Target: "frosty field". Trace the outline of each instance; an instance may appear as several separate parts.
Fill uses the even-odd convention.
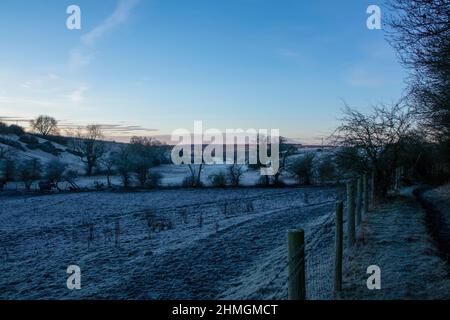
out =
[[[327,188],[244,188],[240,189],[176,189],[127,193],[111,192],[93,192],[51,195],[0,197],[0,299],[207,299],[286,298],[284,266],[286,259],[286,234],[289,229],[304,228],[309,239],[314,239],[313,226],[322,224],[333,213],[335,200],[338,195],[337,189]],[[74,264],[81,267],[82,290],[69,291],[66,286],[66,267]],[[334,242],[328,241],[318,246],[325,256]],[[326,238],[322,235],[315,240],[319,244]],[[272,280],[281,269],[281,276]]]

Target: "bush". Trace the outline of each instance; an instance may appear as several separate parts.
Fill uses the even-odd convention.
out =
[[[67,164],[56,159],[49,162],[46,167],[46,178],[50,181],[57,183],[63,180],[64,178],[64,173],[67,167]]]
[[[271,183],[271,177],[266,175],[261,175],[259,179],[257,185],[260,187],[269,187]]]
[[[227,179],[225,173],[223,172],[218,172],[220,173],[213,174],[209,176],[209,178],[211,181],[213,186],[216,187],[226,187],[227,183]]]
[[[39,149],[43,151],[51,154],[55,156],[59,156],[59,155],[62,150],[59,149],[55,147],[54,146],[50,141],[46,141],[48,142],[40,143],[38,146]]]
[[[9,128],[10,133],[13,134],[18,135],[16,136],[21,136],[25,134],[25,130],[20,126],[16,125],[10,125]]]
[[[184,178],[182,183],[182,187],[191,188],[198,187],[202,187],[204,186],[202,182],[200,180],[196,185],[194,179],[190,176],[188,176]]]
[[[0,138],[0,143],[7,145],[14,148],[22,151],[26,151],[26,149],[20,144],[22,143],[17,142],[17,141],[1,137]]]
[[[78,157],[82,157],[83,155],[83,153],[72,149],[66,149],[66,152],[70,153]]]
[[[337,153],[335,158],[336,164],[340,172],[343,172],[354,175],[360,175],[366,172],[368,168],[365,163],[366,159],[358,150],[358,148],[352,147],[345,147],[339,149]]]
[[[1,166],[1,180],[5,182],[14,181],[14,180],[16,173],[16,163],[14,160],[10,159],[6,159],[6,160],[0,162]]]
[[[30,190],[33,182],[41,177],[42,166],[39,160],[37,159],[33,159],[29,160],[25,160],[21,162],[17,170],[20,180],[24,182],[25,185],[27,190]]]
[[[36,136],[47,140],[61,145],[66,146],[68,145],[72,138],[63,136],[49,135],[45,136],[38,134],[36,134]]]
[[[322,184],[326,183],[328,181],[335,179],[336,173],[336,168],[334,164],[333,159],[330,157],[326,157],[326,158],[322,160],[317,169],[318,171],[319,178]]]
[[[19,140],[27,145],[27,148],[32,150],[37,149],[39,144],[39,140],[35,137],[31,135],[27,134],[26,135],[22,135],[19,139]]]
[[[300,184],[307,185],[311,185],[313,177],[313,167],[314,163],[315,155],[310,153],[298,159],[292,164],[291,169],[291,170],[298,179]]]
[[[231,184],[236,187],[240,185],[241,179],[244,172],[244,168],[242,165],[234,164],[228,168],[228,172],[230,179]]]
[[[152,188],[156,188],[156,187],[160,186],[162,178],[162,177],[161,173],[157,172],[151,172],[148,174],[148,178],[146,184],[146,185]]]
[[[0,122],[0,134],[14,134],[18,136],[21,136],[25,134],[25,130],[21,127],[17,125],[8,125],[2,122]]]

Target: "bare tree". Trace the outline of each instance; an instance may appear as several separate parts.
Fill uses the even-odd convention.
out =
[[[279,185],[280,181],[279,179],[281,174],[287,169],[287,163],[288,157],[295,153],[295,147],[287,141],[287,139],[283,137],[280,137],[279,146],[279,160],[280,158],[279,168],[277,172],[274,176],[274,183],[275,185]]]
[[[100,125],[92,124],[94,125],[88,125],[85,129],[80,128],[72,142],[74,150],[80,154],[81,161],[85,163],[86,167],[86,175],[91,176],[93,172],[93,168],[97,165],[98,160],[104,155],[106,151],[106,147],[105,142],[101,140],[103,136],[102,130]]]
[[[228,171],[230,179],[231,184],[236,187],[240,185],[241,180],[242,176],[244,173],[244,165],[234,164],[228,168]]]
[[[108,188],[110,188],[112,187],[111,178],[114,172],[114,168],[116,164],[116,159],[110,154],[104,154],[99,160],[99,161],[105,170],[107,181]]]
[[[58,133],[58,124],[57,120],[52,117],[43,115],[41,115],[35,119],[30,121],[30,125],[33,130],[42,135],[45,136]]]
[[[133,171],[137,174],[138,180],[141,186],[142,187],[146,186],[149,178],[149,171],[151,167],[155,164],[155,157],[156,151],[152,146],[159,145],[158,141],[148,137],[132,137],[130,141],[129,147],[132,154],[131,160],[132,164]]]
[[[192,164],[188,164],[190,175],[183,183],[185,185],[191,187],[201,187],[202,185],[201,178],[201,174],[203,167],[203,163],[198,165]]]
[[[132,167],[131,157],[132,157],[131,151],[129,146],[121,146],[119,150],[111,154],[111,157],[115,166],[116,166],[117,170],[121,177],[124,188],[128,188],[130,184],[131,173],[133,168]]]
[[[377,177],[381,183],[381,195],[385,197],[389,183],[388,178],[399,164],[400,154],[404,146],[404,143],[408,138],[416,130],[416,121],[413,113],[401,101],[393,105],[381,105],[373,107],[372,113],[366,115],[358,111],[347,106],[344,111],[344,115],[339,126],[332,136],[334,144],[343,147],[343,151],[353,148],[354,152],[347,152],[347,155],[356,157],[348,160],[357,164],[363,163],[364,171],[375,170]]]
[[[388,33],[391,45],[396,49],[404,66],[410,70],[409,83],[410,101],[420,115],[421,122],[438,141],[444,141],[450,145],[450,21],[450,2],[446,0],[388,0],[388,8],[392,10],[392,14],[388,18],[388,25],[390,29]]]

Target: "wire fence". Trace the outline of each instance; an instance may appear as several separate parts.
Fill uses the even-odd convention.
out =
[[[342,280],[342,262],[348,260],[343,256],[346,251],[341,251],[338,258],[336,220],[337,214],[334,209],[330,209],[329,213],[323,217],[321,221],[307,231],[304,240],[304,244],[298,247],[298,251],[288,257],[284,256],[286,263],[277,262],[278,267],[277,271],[272,273],[274,275],[264,287],[278,285],[275,296],[281,299],[288,297],[288,287],[291,291],[292,282],[298,282],[293,286],[299,285],[303,286],[299,292],[305,291],[304,295],[296,295],[302,299],[315,300],[331,300],[336,298],[337,292],[336,283]],[[344,226],[346,227],[345,238],[350,248],[356,241],[355,230],[360,222],[362,213],[367,214],[374,203],[375,178],[372,173],[370,184],[368,175],[361,176],[355,181],[350,181],[347,186],[347,195],[339,194],[333,203],[342,202],[341,209],[345,202],[346,212],[345,217],[341,217],[340,226],[342,233],[339,239],[342,248],[344,241]],[[330,204],[331,200],[304,206],[301,208]],[[337,263],[341,263],[341,270],[337,271]],[[357,188],[358,183],[362,184]]]
[[[283,247],[283,251],[272,264],[267,264],[264,271],[269,275],[264,283],[259,289],[260,294],[265,298],[272,299],[288,299],[288,284],[301,272],[305,272],[306,294],[306,298],[313,300],[326,300],[333,299],[334,295],[334,238],[335,222],[333,210],[330,207],[330,213],[321,218],[321,221],[310,229],[305,236],[305,244],[297,248],[294,253],[288,257],[287,251]],[[335,200],[312,203],[295,208],[299,210],[311,207],[329,206],[336,203],[336,198]]]

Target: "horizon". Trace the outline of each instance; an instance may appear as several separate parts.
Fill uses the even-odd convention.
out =
[[[6,27],[0,29],[0,38],[7,49],[0,53],[0,117],[23,123],[41,114],[47,114],[59,120],[62,127],[73,128],[93,123],[102,124],[107,137],[125,141],[134,135],[167,136],[175,129],[189,127],[199,118],[212,128],[279,128],[282,136],[308,143],[318,143],[336,127],[344,101],[363,111],[376,103],[393,101],[400,97],[404,88],[405,71],[401,67],[393,50],[385,40],[383,30],[369,30],[366,26],[368,1],[354,0],[343,3],[279,1],[260,2],[247,0],[222,3],[169,1],[123,0],[98,3],[82,0],[75,2],[81,9],[81,30],[66,29],[67,8],[73,1],[48,1],[44,3],[6,0],[0,4],[0,21]],[[23,11],[25,2],[29,10]]]

